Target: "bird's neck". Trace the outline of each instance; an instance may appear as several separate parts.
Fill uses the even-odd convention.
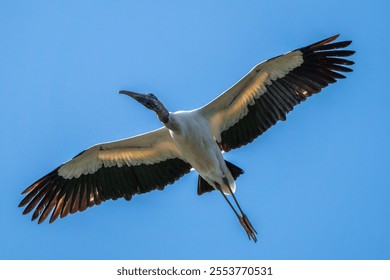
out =
[[[167,124],[169,121],[169,112],[167,111],[163,111],[165,112],[161,112],[157,113],[159,119],[163,124]]]
[[[159,102],[155,111],[160,121],[165,125],[169,122],[169,112],[162,103]]]

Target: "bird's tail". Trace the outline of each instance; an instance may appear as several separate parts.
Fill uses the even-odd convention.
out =
[[[200,195],[205,194],[203,193],[214,191],[215,189],[200,176],[198,178],[198,185],[197,194]],[[231,173],[235,181],[240,175],[244,173],[244,170],[243,170],[237,166],[225,160],[226,165]],[[233,181],[234,186],[231,186],[231,187],[234,192],[235,189],[235,185]],[[230,194],[230,192],[226,192],[224,193]]]
[[[245,170],[243,170],[237,166],[225,160],[226,165],[231,173],[235,181],[242,173],[243,175],[244,171]]]

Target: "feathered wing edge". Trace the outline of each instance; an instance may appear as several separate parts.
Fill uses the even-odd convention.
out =
[[[77,162],[78,165],[72,167],[71,171],[86,168],[82,173],[72,177],[67,174],[69,178],[65,178],[59,174],[59,170],[67,164],[72,163],[72,160],[62,165],[40,179],[21,193],[26,195],[18,207],[25,207],[23,214],[27,214],[34,210],[32,220],[38,219],[38,223],[42,223],[51,213],[50,223],[54,221],[59,217],[63,217],[99,204],[105,200],[122,198],[129,200],[136,194],[146,193],[155,189],[162,190],[167,184],[171,184],[191,170],[191,165],[177,157],[173,157],[174,151],[165,152],[165,158],[153,157],[157,161],[153,163],[153,158],[145,158],[143,164],[140,155],[144,146],[147,151],[147,155],[156,155],[150,151],[158,144],[150,142],[153,137],[160,143],[168,140],[163,130],[159,130],[152,134],[144,134],[148,139],[139,136],[106,144],[99,144],[81,153],[73,159],[75,163],[79,156],[84,156],[84,162]],[[104,164],[99,164],[96,170],[88,166],[88,161],[92,161],[92,167],[96,166],[95,161],[99,160],[99,154],[110,152],[112,159]],[[132,151],[137,154],[136,160],[131,157]],[[85,156],[89,152],[92,156]],[[103,158],[107,159],[107,153]],[[165,143],[164,147],[170,146]],[[114,164],[116,159],[118,164]]]
[[[325,87],[339,79],[346,78],[339,72],[349,72],[353,70],[347,67],[355,63],[344,58],[353,54],[353,51],[343,49],[351,44],[351,41],[346,41],[331,43],[340,35],[336,35],[326,39],[271,59],[259,64],[255,67],[237,83],[214,100],[202,108],[209,120],[211,130],[222,150],[227,151],[243,146],[251,142],[279,120],[285,120],[288,112],[308,97],[319,92]]]

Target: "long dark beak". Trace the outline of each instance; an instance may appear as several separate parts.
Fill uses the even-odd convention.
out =
[[[119,91],[120,94],[124,94],[129,96],[135,99],[140,102],[145,99],[145,95],[143,94],[133,92],[124,90]]]
[[[129,96],[133,98],[139,102],[144,105],[146,104],[148,99],[146,94],[142,94],[129,91],[123,90],[119,91],[120,94],[124,94]]]
[[[131,97],[143,105],[148,109],[152,110],[157,114],[159,118],[164,124],[168,122],[169,118],[169,113],[162,103],[158,100],[156,96],[151,93],[143,94],[133,92],[124,90],[122,90],[118,93],[127,95]]]

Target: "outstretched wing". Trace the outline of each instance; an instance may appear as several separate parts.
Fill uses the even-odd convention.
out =
[[[52,213],[50,222],[54,221],[60,216],[61,218],[78,211],[82,211],[94,205],[98,205],[105,200],[123,198],[130,200],[134,194],[144,193],[157,189],[162,190],[168,184],[172,183],[191,170],[191,165],[180,158],[180,154],[177,150],[167,129],[164,127],[157,130],[128,139],[96,145],[84,151],[69,161],[63,164],[27,188],[22,194],[27,194],[18,207],[26,206],[23,215],[35,210],[31,219],[34,220],[39,217],[38,223],[42,222]]]
[[[352,41],[345,41],[332,43],[339,35],[329,38],[271,59],[261,63],[256,66],[238,82],[211,102],[200,109],[202,114],[208,118],[211,132],[222,150],[227,151],[248,144],[278,121],[286,119],[286,115],[293,107],[313,94],[317,93],[323,88],[339,79],[346,77],[338,72],[348,72],[353,71],[344,65],[353,65],[355,62],[342,58],[352,55],[355,51],[341,50],[350,45]]]

